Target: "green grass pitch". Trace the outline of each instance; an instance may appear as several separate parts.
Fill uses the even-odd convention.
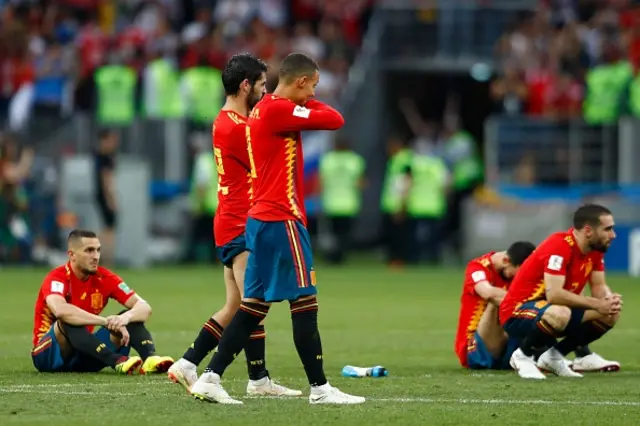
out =
[[[563,379],[552,377],[543,382],[524,382],[512,372],[468,372],[459,368],[453,350],[462,270],[417,269],[393,272],[378,264],[359,263],[338,268],[323,266],[317,267],[320,307],[319,320],[325,355],[325,369],[332,384],[348,392],[367,397],[369,401],[359,406],[310,406],[306,398],[289,400],[246,399],[244,406],[223,406],[195,401],[178,386],[169,383],[166,377],[117,376],[108,369],[99,374],[39,375],[33,368],[30,356],[33,304],[45,270],[0,270],[0,287],[4,301],[0,314],[0,425],[150,425],[251,424],[257,422],[275,425],[324,424],[363,425],[422,425],[431,424],[464,425],[478,424],[537,425],[557,423],[583,425],[640,425],[640,325],[640,313],[634,309],[640,294],[637,280],[611,274],[609,284],[626,299],[622,320],[612,332],[591,347],[605,356],[622,362],[620,373],[587,375],[584,379]],[[153,316],[148,324],[160,352],[179,358],[204,322],[224,301],[221,267],[192,269],[156,268],[145,271],[118,271],[128,283],[153,305]],[[284,384],[309,392],[293,343],[287,304],[274,305],[267,320],[267,363],[272,377]],[[242,354],[224,376],[226,387],[232,396],[243,397],[246,384],[246,368]],[[381,364],[390,370],[387,378],[345,379],[339,373],[346,364],[365,366]],[[115,312],[118,304],[110,304],[107,312]]]

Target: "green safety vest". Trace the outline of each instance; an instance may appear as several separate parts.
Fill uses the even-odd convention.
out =
[[[397,187],[398,180],[401,179],[407,166],[410,166],[413,153],[410,149],[405,148],[399,151],[388,160],[382,192],[381,203],[382,212],[389,214],[394,214],[399,212],[402,207],[402,202],[401,195]]]
[[[633,69],[630,63],[624,61],[613,64],[605,64],[597,66],[588,72],[586,78],[587,93],[583,106],[584,120],[590,124],[608,124],[613,123],[619,118],[623,104],[622,100],[627,86],[633,75]]]
[[[635,118],[640,118],[640,73],[632,82],[630,86],[630,92],[629,107],[632,114]]]
[[[453,152],[458,151],[466,154],[455,161],[453,165],[453,185],[456,190],[462,190],[467,189],[482,178],[483,170],[483,166],[482,161],[478,154],[475,142],[471,134],[465,131],[458,131],[450,137],[445,148],[448,152]]]
[[[359,186],[365,167],[364,161],[360,155],[350,151],[332,151],[323,155],[320,162],[319,169],[319,174],[322,187],[322,192],[321,199],[323,210],[328,216],[337,216],[352,217],[358,214],[361,208],[361,195]]]
[[[441,158],[429,155],[415,155],[411,163],[411,168],[412,184],[408,195],[407,206],[407,212],[411,217],[426,218],[441,218],[446,213],[447,203],[446,190],[445,192],[448,170],[446,164]]]
[[[132,123],[135,117],[135,101],[137,78],[135,71],[128,67],[119,65],[108,65],[99,68],[96,73],[95,78],[97,90],[97,100],[98,104],[97,111],[98,119],[101,124],[120,125],[128,125]]]
[[[149,113],[150,105],[145,105],[146,116],[156,118],[177,118],[182,117],[184,112],[183,101],[180,93],[179,82],[179,74],[167,59],[156,59],[148,65],[148,72],[154,82],[153,88],[154,92],[152,99],[154,103],[153,108],[153,113]]]
[[[215,68],[207,67],[195,67],[185,71],[182,78],[188,93],[188,99],[186,107],[189,118],[197,122],[204,124],[212,123],[215,119],[224,102],[224,90],[221,78],[221,72]]]
[[[213,216],[215,213],[218,203],[218,192],[217,171],[215,161],[212,152],[202,152],[196,157],[196,161],[194,165],[194,171],[191,184],[190,197],[192,205],[195,211],[202,213],[205,212]],[[211,179],[203,199],[199,198],[198,193],[197,171],[202,169],[206,170],[211,177]]]

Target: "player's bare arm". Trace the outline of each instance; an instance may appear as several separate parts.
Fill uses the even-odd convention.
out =
[[[506,291],[500,288],[493,286],[488,280],[484,280],[477,283],[474,287],[475,292],[481,297],[485,300],[494,305],[498,307],[506,295]]]
[[[565,275],[557,275],[546,273],[544,274],[545,290],[547,301],[553,305],[558,305],[576,308],[588,309],[592,309],[597,311],[604,315],[612,315],[619,311],[613,299],[601,299],[574,294],[564,289],[565,279]]]
[[[136,294],[134,294],[128,299],[124,305],[129,310],[119,315],[115,315],[107,318],[107,327],[111,330],[117,330],[121,327],[124,327],[133,322],[146,322],[152,313],[152,310],[150,306],[146,301]]]
[[[106,326],[107,324],[107,318],[89,313],[80,308],[68,303],[63,296],[52,294],[45,299],[47,305],[55,317],[60,321],[70,325],[77,326],[95,325]]]

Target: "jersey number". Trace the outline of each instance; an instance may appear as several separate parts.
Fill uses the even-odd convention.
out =
[[[248,125],[246,128],[246,132],[247,150],[250,163],[250,169],[251,167],[250,175],[252,179],[253,179],[257,178],[257,174],[253,156],[252,151],[252,144],[251,140],[250,129]]]
[[[221,185],[222,177],[225,173],[223,165],[222,157],[220,148],[214,148],[214,155],[216,163],[216,167],[218,176],[218,192],[220,192],[224,195],[228,195],[228,187]]]

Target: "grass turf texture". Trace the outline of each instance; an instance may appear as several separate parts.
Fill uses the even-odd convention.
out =
[[[622,320],[612,332],[591,347],[606,357],[622,362],[622,372],[610,374],[588,374],[583,380],[552,377],[542,382],[525,382],[512,372],[469,372],[459,368],[453,349],[462,271],[418,269],[393,272],[377,264],[360,263],[339,268],[320,266],[318,272],[320,310],[319,319],[325,355],[325,369],[331,383],[344,391],[369,398],[365,404],[357,406],[310,406],[306,397],[292,400],[244,399],[247,373],[243,355],[226,371],[224,384],[231,395],[245,400],[245,406],[223,406],[195,401],[177,385],[170,384],[166,377],[116,376],[109,368],[98,374],[39,374],[34,370],[30,357],[33,304],[45,270],[0,270],[4,306],[0,313],[0,425],[116,425],[225,424],[249,424],[256,421],[281,425],[313,424],[384,425],[437,424],[464,425],[480,422],[490,424],[538,425],[548,423],[637,425],[640,418],[640,359],[638,355],[640,313],[633,308],[640,295],[640,289],[631,278],[610,275],[609,284],[624,296],[626,303]],[[151,303],[154,312],[149,324],[160,353],[179,358],[210,314],[224,302],[221,268],[156,268],[145,271],[119,271],[127,283]],[[292,341],[290,318],[287,303],[273,306],[267,320],[267,365],[273,378],[308,395],[308,386]],[[384,365],[390,371],[387,378],[345,379],[339,373],[346,364],[363,366]],[[112,302],[106,311],[116,313],[117,303]]]

